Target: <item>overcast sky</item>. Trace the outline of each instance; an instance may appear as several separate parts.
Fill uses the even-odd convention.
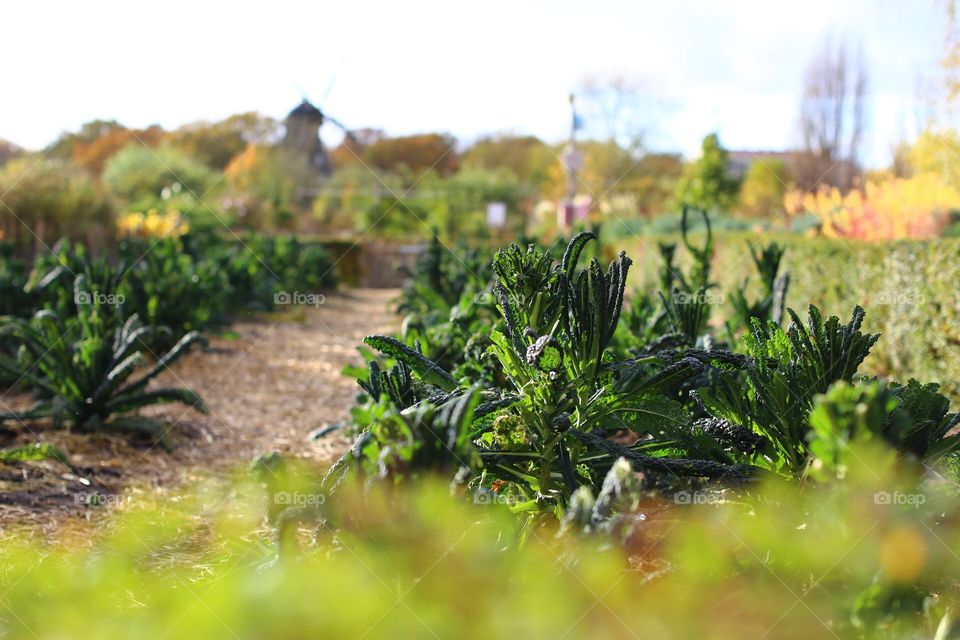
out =
[[[61,132],[96,118],[115,119],[134,127],[157,122],[165,127],[252,110],[280,118],[305,94],[349,126],[382,128],[391,134],[441,130],[467,141],[491,132],[531,133],[552,141],[563,138],[569,120],[566,96],[589,74],[617,74],[643,79],[661,106],[651,114],[650,145],[693,155],[703,135],[716,129],[727,147],[741,149],[784,149],[796,142],[797,107],[804,69],[828,35],[862,45],[870,70],[871,109],[866,158],[872,166],[888,162],[891,143],[915,133],[920,86],[934,74],[944,40],[944,0],[727,0],[543,2],[501,1],[466,3],[443,0],[224,3],[194,2],[17,2],[4,5],[0,37],[3,93],[0,97],[0,137],[30,148],[44,147]]]

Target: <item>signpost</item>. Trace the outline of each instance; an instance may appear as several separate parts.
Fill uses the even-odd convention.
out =
[[[558,227],[563,228],[568,227],[576,220],[584,218],[589,210],[589,199],[587,204],[584,208],[582,203],[576,203],[577,187],[577,175],[583,165],[584,158],[582,153],[577,149],[575,135],[577,130],[581,128],[582,122],[577,114],[575,104],[575,96],[570,94],[569,99],[571,110],[571,124],[569,138],[561,159],[566,175],[566,196],[558,205]]]

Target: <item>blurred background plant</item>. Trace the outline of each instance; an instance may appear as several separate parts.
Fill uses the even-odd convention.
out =
[[[499,637],[522,630],[533,637],[688,637],[739,638],[763,635],[809,637],[951,637],[955,631],[958,519],[956,495],[933,482],[911,490],[916,478],[877,448],[862,447],[843,484],[803,491],[773,483],[744,496],[687,492],[670,501],[631,493],[625,484],[613,485],[598,499],[583,497],[583,521],[572,515],[560,534],[552,527],[520,533],[507,503],[451,494],[447,481],[427,477],[415,488],[345,488],[337,498],[318,493],[313,479],[295,467],[265,467],[257,482],[240,472],[233,483],[206,481],[168,498],[144,491],[136,496],[103,496],[116,510],[115,525],[94,535],[82,527],[50,545],[8,530],[0,550],[5,605],[0,625],[7,636],[128,638],[131,630],[144,637],[190,638],[220,635],[290,637],[320,634],[331,637]],[[591,514],[622,513],[608,532],[589,525]],[[323,514],[323,524],[314,530],[296,520],[309,510]],[[277,502],[303,505],[276,512]],[[264,526],[266,512],[274,512],[273,527]]]
[[[789,192],[785,197],[785,208],[793,214],[814,213],[820,220],[822,234],[828,237],[845,237],[870,241],[936,237],[947,227],[952,215],[960,210],[960,191],[946,183],[936,173],[921,173],[907,178],[891,178],[879,181],[868,180],[862,189],[855,189],[844,194],[835,187],[823,187],[812,193]]]
[[[26,247],[41,250],[44,239],[55,239],[63,235],[84,238],[96,245],[104,244],[97,236],[110,233],[114,207],[104,189],[85,171],[68,162],[50,158],[38,159],[24,157],[10,161],[0,169],[0,190],[3,194],[4,207],[0,211],[0,224],[3,230],[3,237],[17,247]]]
[[[117,222],[117,228],[121,237],[154,238],[181,236],[189,232],[189,223],[179,211],[170,210],[160,213],[155,209],[150,209],[146,213],[136,212],[127,213],[119,218]]]

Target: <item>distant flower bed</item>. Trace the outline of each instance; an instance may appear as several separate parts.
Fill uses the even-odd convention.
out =
[[[837,188],[824,188],[814,193],[790,192],[785,196],[785,209],[793,214],[812,213],[819,218],[823,235],[836,238],[845,237],[867,240],[884,240],[934,237],[942,232],[948,221],[949,213],[960,208],[960,193],[933,173],[926,173],[907,178],[897,178],[881,181],[867,181],[862,189],[855,189],[843,196]]]
[[[117,221],[117,228],[121,236],[145,238],[152,237],[179,237],[189,232],[189,224],[185,217],[175,210],[169,210],[163,213],[158,213],[156,209],[151,209],[146,214],[139,212],[132,212],[124,215]]]

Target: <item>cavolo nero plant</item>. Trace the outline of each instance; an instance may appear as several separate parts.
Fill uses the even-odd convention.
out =
[[[88,303],[76,305],[76,315],[65,317],[51,309],[40,310],[30,319],[0,317],[0,338],[12,338],[20,344],[15,356],[0,356],[0,369],[10,376],[30,384],[39,399],[29,411],[0,414],[0,421],[51,418],[56,425],[68,425],[79,430],[90,431],[109,426],[153,430],[148,421],[109,421],[114,416],[123,416],[146,406],[169,402],[178,402],[205,412],[204,404],[197,394],[185,388],[148,389],[148,383],[196,344],[206,342],[196,331],[186,334],[169,351],[158,356],[155,362],[137,377],[133,374],[144,362],[142,346],[154,332],[170,330],[143,325],[135,314],[125,318],[118,308],[93,295]],[[73,291],[78,296],[91,290],[85,275],[75,278]]]
[[[403,290],[397,311],[404,315],[401,337],[405,343],[420,346],[426,355],[442,367],[459,376],[467,375],[493,381],[497,376],[497,371],[487,366],[482,356],[490,343],[490,332],[495,324],[497,315],[492,294],[493,274],[489,261],[478,251],[461,244],[451,251],[434,235],[412,272]]]
[[[569,514],[602,494],[604,481],[624,484],[622,465],[642,474],[642,487],[662,489],[718,480],[724,487],[768,474],[799,480],[818,477],[810,469],[835,467],[848,451],[842,423],[830,435],[821,415],[837,385],[868,386],[856,372],[879,337],[862,331],[863,309],[856,307],[849,322],[826,318],[812,305],[805,322],[791,309],[786,329],[778,321],[788,278],[779,274],[782,250],[774,244],[752,253],[765,291],[757,301],[734,300],[733,323],[711,324],[707,298],[711,237],[692,249],[696,263],[688,274],[673,266],[674,248],[662,247],[661,296],[643,296],[642,320],[623,302],[630,261],[622,252],[605,270],[597,258],[580,267],[582,249],[594,238],[587,232],[574,238],[559,261],[540,248],[511,246],[496,253],[492,263],[496,316],[488,321],[490,344],[482,354],[463,354],[477,363],[449,370],[427,355],[430,349],[417,339],[411,343],[385,336],[371,336],[364,341],[383,358],[372,360],[360,383],[377,408],[362,415],[360,438],[327,480],[333,482],[352,472],[402,481],[423,471],[445,469],[473,492],[493,492],[519,512]],[[890,385],[891,406],[875,431],[906,458],[937,466],[956,461],[958,438],[947,435],[960,423],[935,385]],[[713,336],[714,326],[725,332],[726,343]],[[492,378],[475,374],[482,369],[500,372]],[[621,461],[613,481],[609,475],[617,460]]]
[[[188,249],[187,243],[182,238],[161,238],[148,241],[121,243],[120,254],[129,268],[122,268],[123,280],[120,289],[127,315],[137,314],[145,324],[153,328],[152,342],[146,343],[151,350],[167,350],[183,336],[193,331],[202,331],[224,321],[230,298],[229,282],[225,274],[214,261],[196,257]]]
[[[469,422],[455,422],[461,433],[447,435],[447,443],[468,444],[472,455],[457,454],[464,461],[459,477],[474,489],[493,488],[516,503],[516,510],[563,512],[570,495],[581,485],[597,488],[616,459],[624,456],[636,470],[678,477],[726,477],[732,480],[750,477],[754,468],[734,463],[721,448],[688,428],[688,413],[679,400],[678,388],[684,381],[700,372],[713,356],[705,353],[695,357],[672,353],[616,362],[608,348],[619,321],[630,260],[623,253],[604,270],[596,257],[584,268],[578,268],[579,256],[594,234],[584,233],[573,239],[558,264],[547,252],[531,246],[524,250],[514,245],[498,252],[492,263],[498,279],[493,291],[504,329],[491,332],[492,344],[485,355],[507,375],[507,388],[487,388],[476,393],[478,403]],[[418,412],[426,405],[442,407],[459,402],[472,381],[458,380],[420,352],[390,337],[369,337],[366,343],[398,362],[390,371],[373,370],[367,392],[386,394],[394,405],[394,412],[367,428],[348,457],[363,471],[389,475],[390,466],[373,462],[388,457],[415,460],[421,448],[435,449],[433,438],[396,440],[381,425]],[[608,436],[627,427],[646,436],[631,447],[609,440]],[[663,452],[710,449],[712,456],[701,459],[666,456]]]

